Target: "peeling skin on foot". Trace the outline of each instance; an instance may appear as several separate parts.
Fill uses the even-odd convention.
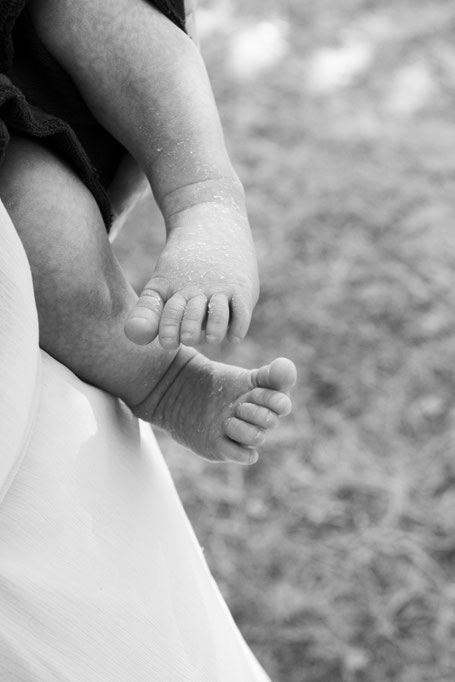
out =
[[[227,336],[230,341],[237,342],[246,335],[259,292],[259,284],[255,252],[245,212],[240,211],[232,200],[216,201],[210,200],[176,212],[168,219],[168,238],[159,259],[153,276],[142,293],[136,306],[131,312],[125,326],[125,333],[133,342],[137,342],[133,323],[129,323],[137,316],[150,320],[148,344],[154,339],[158,332],[156,321],[136,312],[143,307],[152,308],[147,300],[155,292],[162,297],[165,305],[175,296],[186,301],[186,305],[196,296],[205,296],[208,302],[205,312],[208,321],[219,314],[222,319],[209,325],[205,338],[203,334],[203,320],[198,320],[198,328],[190,338],[190,345],[195,345],[199,339],[212,343],[219,343]],[[176,311],[170,315],[174,320],[174,331],[172,337],[166,339],[164,346],[167,350],[178,347],[179,343],[186,341],[180,328],[182,312]],[[142,332],[145,323],[141,323],[141,339],[145,338]],[[220,314],[214,302],[223,310]]]

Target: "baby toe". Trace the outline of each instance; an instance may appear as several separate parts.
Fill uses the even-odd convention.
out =
[[[129,315],[125,323],[125,334],[130,340],[139,345],[145,345],[151,342],[157,335],[161,316],[164,304],[161,295],[153,289],[144,289],[135,306]]]
[[[229,306],[227,297],[223,294],[214,294],[211,298],[208,307],[208,315],[206,327],[206,339],[207,343],[212,344],[220,343],[225,338],[229,322]]]
[[[196,345],[200,342],[201,333],[207,310],[207,299],[205,295],[201,294],[189,299],[186,305],[181,324],[180,337],[183,344],[191,346]]]
[[[163,348],[170,350],[178,348],[180,341],[180,331],[182,320],[185,311],[187,300],[180,294],[174,294],[167,302],[164,307],[161,317],[159,328],[159,339]]]
[[[271,364],[262,367],[254,371],[252,379],[254,385],[274,389],[280,391],[284,391],[288,390],[295,384],[297,376],[296,368],[293,362],[286,358],[276,358]]]
[[[224,425],[225,434],[232,440],[246,447],[256,447],[263,444],[265,440],[265,435],[263,430],[254,425],[244,421],[235,417],[232,417],[225,420]]]
[[[229,462],[244,465],[250,465],[256,463],[259,456],[257,451],[252,447],[246,447],[232,441],[229,437],[225,436],[220,439],[218,446],[218,452],[219,454],[218,461]]]
[[[238,418],[264,429],[273,428],[277,426],[278,422],[278,417],[276,413],[263,406],[248,402],[244,402],[237,405],[235,409],[235,414]]]
[[[292,406],[291,400],[287,394],[270,389],[262,388],[253,388],[245,397],[245,402],[250,402],[257,405],[265,407],[277,414],[279,416],[285,416],[290,413]]]
[[[293,362],[286,358],[281,357],[276,359],[271,363],[269,371],[269,387],[284,390],[289,389],[296,383],[297,377],[297,371]]]
[[[231,302],[231,320],[229,330],[229,340],[234,343],[239,342],[246,336],[250,324],[251,316],[251,310],[248,309],[245,302],[242,297],[237,295],[232,297]]]

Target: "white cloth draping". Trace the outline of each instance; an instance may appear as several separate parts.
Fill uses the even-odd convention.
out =
[[[4,207],[0,203],[0,680],[7,682],[143,682],[265,682],[269,680],[240,635],[215,584],[179,500],[150,427],[137,421],[121,402],[78,379],[73,373],[39,349],[37,318],[30,271],[24,250]]]

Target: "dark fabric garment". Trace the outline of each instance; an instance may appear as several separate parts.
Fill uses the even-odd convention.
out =
[[[124,152],[121,144],[99,125],[85,104],[72,80],[45,48],[35,31],[26,7],[27,0],[0,0],[0,164],[12,133],[26,135],[36,139],[67,161],[92,193],[97,202],[107,228],[111,226],[111,211],[106,189],[113,177]],[[184,31],[184,0],[148,0]]]
[[[99,125],[89,110],[70,77],[49,53],[37,35],[26,8],[16,22],[13,32],[14,58],[11,69],[11,79],[24,95],[29,103],[38,107],[52,117],[56,117],[69,124],[97,172],[98,178],[103,186],[108,186],[124,151],[121,145]]]
[[[183,30],[185,30],[185,17],[184,0],[153,0],[152,4],[164,14],[168,16],[177,26]]]

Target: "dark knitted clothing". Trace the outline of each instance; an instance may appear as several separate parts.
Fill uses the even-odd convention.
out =
[[[36,34],[26,8],[27,0],[0,0],[0,164],[11,134],[26,135],[39,140],[69,163],[95,197],[108,230],[111,223],[111,211],[106,189],[114,175],[124,151],[119,142],[100,126],[88,109],[70,77],[49,53]],[[165,14],[184,31],[184,0],[148,0]]]
[[[177,26],[183,30],[185,30],[185,15],[184,0],[152,0],[152,4],[164,14],[168,16]]]

